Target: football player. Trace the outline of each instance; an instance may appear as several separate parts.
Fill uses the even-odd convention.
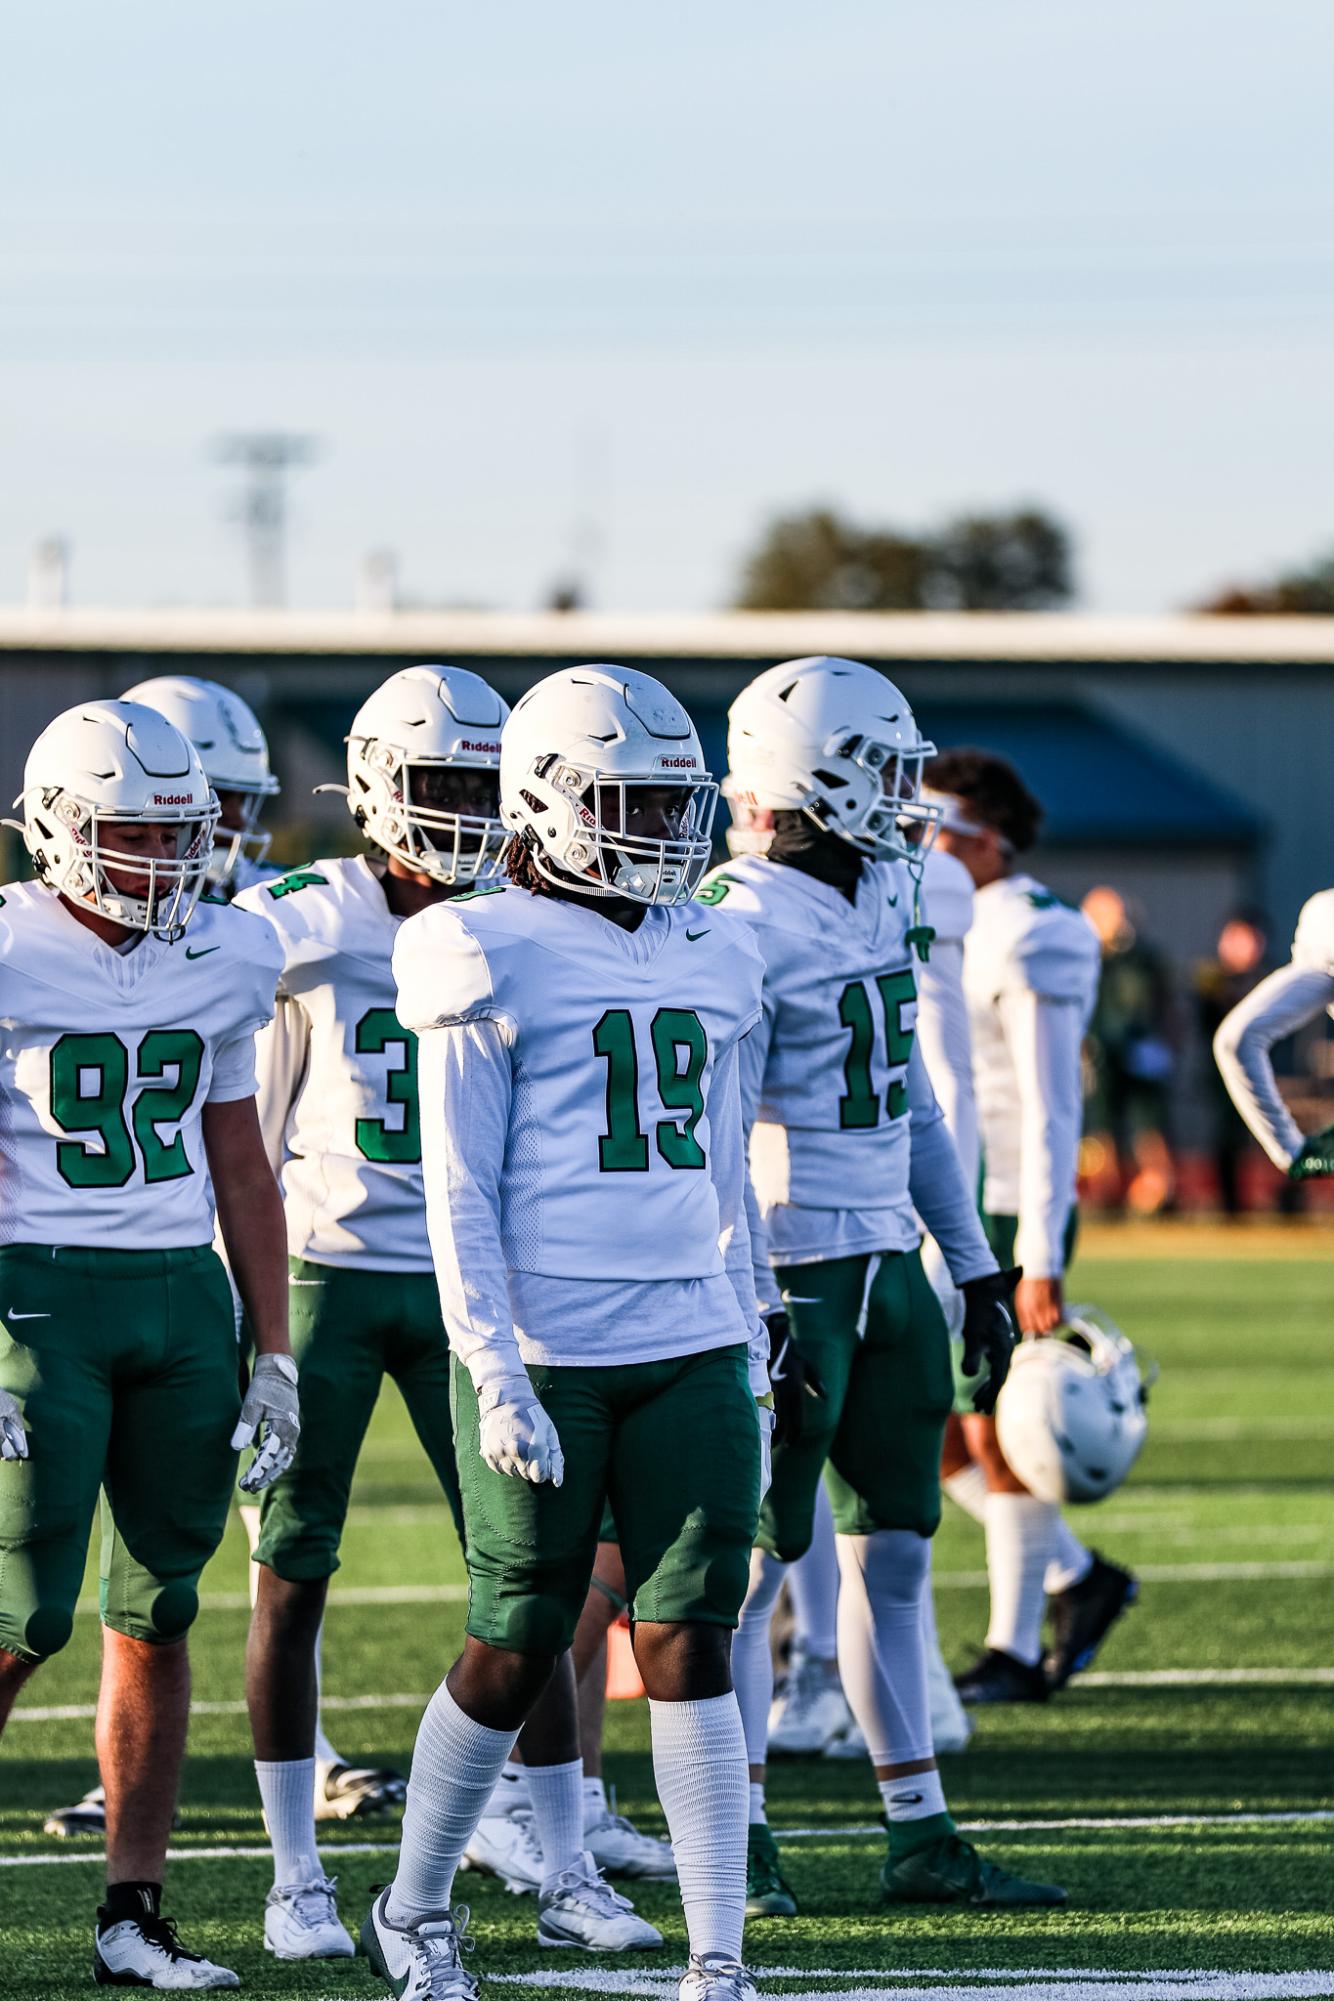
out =
[[[942,813],[935,844],[964,864],[975,886],[974,915],[965,946],[964,971],[984,1172],[982,1199],[987,1236],[1002,1264],[1022,1267],[1014,1301],[1021,1335],[1040,1338],[1062,1324],[1064,1275],[1074,1239],[1076,1176],[1082,1119],[1081,1044],[1097,993],[1100,959],[1097,937],[1085,919],[1023,870],[1017,859],[1037,841],[1042,808],[1007,762],[984,751],[944,752],[927,766],[928,797]],[[986,1651],[955,1683],[965,1703],[1043,1699],[1086,1663],[1137,1590],[1132,1575],[1086,1549],[1063,1522],[1058,1507],[1029,1494],[1003,1459],[991,1413],[975,1408],[972,1383],[961,1374],[943,1461],[946,1491],[985,1525],[991,1603]],[[1049,1597],[1053,1642],[1044,1664],[1042,1628]]]
[[[740,1961],[744,1903],[745,1750],[728,1657],[759,1500],[767,1393],[747,1238],[737,1047],[759,1016],[760,966],[744,928],[689,901],[706,865],[716,792],[689,717],[664,687],[638,670],[600,664],[553,673],[519,701],[502,734],[500,795],[511,884],[433,908],[406,924],[394,952],[401,1020],[418,1033],[428,1223],[453,1358],[457,1442],[471,1592],[464,1650],[426,1709],[414,1752],[398,1871],[362,1927],[372,1967],[406,2001],[453,2001],[476,1994],[450,1898],[457,1864],[523,1721],[572,1638],[584,1603],[606,1500],[612,1502],[633,1613],[635,1654],[649,1697],[656,1783],[673,1841],[690,1948],[681,2001],[749,2001],[755,1990]],[[582,1845],[577,1789],[570,1800],[563,1873],[543,1885],[542,1906],[564,1881],[587,1899],[607,1893]],[[580,1771],[571,1730],[566,1768]]]
[[[62,714],[38,738],[25,765],[22,831],[38,880],[8,886],[0,899],[0,1010],[8,1166],[0,1259],[0,1544],[5,1551],[0,1613],[0,1724],[32,1671],[69,1640],[94,1509],[102,1489],[103,1674],[96,1735],[106,1797],[107,1897],[98,1914],[93,1969],[98,1982],[174,1989],[236,1986],[236,1975],[186,1950],[160,1908],[163,1869],[189,1715],[186,1635],[198,1609],[197,1580],[224,1529],[238,1446],[259,1440],[242,1486],[257,1493],[290,1463],[299,1429],[295,1366],[289,1351],[281,1200],[264,1152],[255,1103],[255,1031],[271,1017],[279,957],[271,932],[248,916],[200,903],[218,805],[191,743],[151,708],[100,700]],[[239,1391],[231,1286],[213,1247],[215,1215],[254,1334],[256,1355],[244,1401]]]
[[[779,1439],[733,1655],[751,1768],[747,1909],[756,1915],[791,1916],[797,1909],[764,1814],[766,1729],[772,1683],[768,1625],[785,1570],[810,1544],[817,1486],[824,1476],[833,1506],[839,1562],[838,1647],[843,1686],[867,1744],[890,1830],[880,1889],[886,1902],[1021,1906],[1063,1903],[1065,1893],[999,1869],[959,1836],[947,1811],[932,1743],[923,1624],[931,1540],[940,1519],[939,1453],[951,1392],[948,1336],[939,1304],[921,1269],[918,1213],[933,1232],[965,1297],[964,1335],[983,1401],[992,1404],[1006,1373],[1014,1337],[1007,1276],[998,1270],[915,1042],[916,964],[930,942],[917,905],[921,769],[930,752],[901,693],[871,667],[821,656],[770,668],[738,696],[729,714],[730,782],[775,820],[769,851],[727,864],[701,892],[706,904],[745,917],[764,958],[763,1020],[742,1046],[741,1071],[755,1198],[756,1285],[770,1311],[771,1371],[779,1404]]]
[[[1270,1052],[1274,1044],[1294,1034],[1324,1012],[1334,1013],[1334,889],[1311,896],[1300,913],[1289,964],[1271,973],[1229,1013],[1216,1032],[1213,1047],[1221,1075],[1238,1112],[1274,1164],[1295,1181],[1334,1175],[1334,1126],[1309,1137],[1303,1135],[1284,1102],[1275,1080]]]
[[[153,677],[128,690],[122,699],[142,703],[168,718],[194,745],[220,805],[206,893],[230,901],[243,887],[279,876],[284,871],[266,861],[271,835],[257,824],[263,804],[281,789],[271,772],[266,737],[252,710],[237,694],[218,683],[192,676]],[[401,1803],[406,1784],[399,1773],[357,1766],[342,1756],[317,1727],[317,1817],[340,1819]],[[105,1830],[105,1800],[100,1783],[89,1790],[75,1805],[49,1814],[43,1830],[50,1835],[102,1834]],[[253,1550],[259,1534],[259,1507],[243,1500],[240,1511]],[[319,1640],[316,1636],[316,1670],[318,1679]],[[251,1569],[252,1589],[259,1573]]]

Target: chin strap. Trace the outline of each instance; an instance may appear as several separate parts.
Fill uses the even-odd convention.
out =
[[[913,880],[913,921],[905,934],[905,941],[916,954],[922,964],[929,963],[930,947],[936,936],[935,929],[924,921],[921,901],[922,861],[908,861],[907,865]]]

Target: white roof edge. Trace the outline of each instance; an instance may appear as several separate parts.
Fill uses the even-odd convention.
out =
[[[0,652],[21,649],[284,654],[400,654],[422,660],[464,655],[560,654],[590,661],[630,656],[784,659],[822,651],[875,658],[999,661],[1088,660],[1334,664],[1334,618],[1120,617],[1068,614],[838,613],[759,613],[659,614],[408,611],[394,613],[90,608],[39,611],[0,607]]]

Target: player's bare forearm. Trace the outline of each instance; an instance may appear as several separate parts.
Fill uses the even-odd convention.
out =
[[[267,1158],[254,1098],[205,1105],[203,1131],[221,1233],[232,1273],[250,1324],[257,1353],[289,1353],[286,1231],[281,1195]]]

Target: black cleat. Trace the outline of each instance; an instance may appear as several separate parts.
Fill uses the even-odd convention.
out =
[[[1040,1665],[1029,1666],[1008,1653],[995,1649],[989,1649],[978,1658],[973,1667],[954,1677],[956,1691],[965,1706],[1010,1702],[1044,1702],[1049,1692],[1046,1676]]]
[[[1114,1622],[1138,1597],[1139,1583],[1132,1573],[1104,1560],[1094,1551],[1091,1570],[1079,1582],[1050,1598],[1048,1606],[1052,1638],[1043,1666],[1052,1692],[1062,1689],[1072,1677],[1089,1666]]]

